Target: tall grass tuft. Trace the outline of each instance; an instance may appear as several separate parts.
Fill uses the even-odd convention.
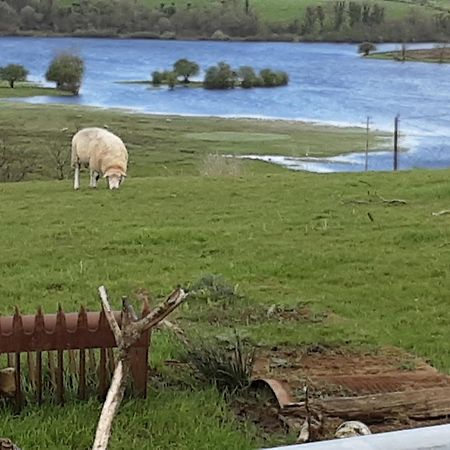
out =
[[[237,177],[243,175],[243,161],[235,156],[228,157],[223,155],[217,154],[209,154],[205,156],[202,160],[200,164],[200,175],[208,177],[233,176]]]
[[[236,333],[234,340],[226,345],[218,340],[210,341],[201,341],[189,344],[185,356],[185,360],[193,370],[196,377],[202,383],[214,385],[220,392],[231,393],[247,388],[250,384],[254,365],[255,349],[252,345],[240,338]]]

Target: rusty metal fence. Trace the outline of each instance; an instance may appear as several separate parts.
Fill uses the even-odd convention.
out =
[[[54,394],[58,403],[65,403],[65,382],[64,378],[67,374],[67,369],[76,370],[78,383],[77,396],[81,399],[87,399],[87,380],[88,366],[92,366],[92,358],[94,358],[97,392],[100,397],[104,397],[109,387],[109,378],[114,369],[115,361],[113,350],[116,344],[104,312],[88,312],[82,307],[78,313],[64,313],[60,307],[56,314],[44,314],[40,308],[35,315],[22,315],[17,308],[13,316],[0,316],[0,355],[6,355],[8,366],[14,368],[15,385],[14,400],[16,409],[20,410],[24,402],[24,380],[26,374],[28,383],[27,388],[32,387],[35,399],[39,404],[43,402],[45,395],[44,373],[50,374],[55,387]],[[146,397],[148,373],[148,353],[151,333],[147,331],[131,349],[131,367],[134,395]],[[121,324],[121,312],[114,312],[119,324]],[[149,314],[148,305],[145,305],[142,314]],[[96,363],[94,350],[99,354]]]

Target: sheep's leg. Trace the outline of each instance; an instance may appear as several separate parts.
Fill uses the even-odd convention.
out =
[[[90,174],[90,187],[95,188],[97,187],[97,183],[99,179],[99,173],[96,171],[91,171]]]
[[[77,190],[79,189],[80,185],[80,164],[76,164],[75,166],[74,183],[74,189]]]

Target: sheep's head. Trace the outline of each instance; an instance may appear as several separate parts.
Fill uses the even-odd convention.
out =
[[[108,179],[109,190],[110,189],[118,189],[123,180],[126,176],[126,174],[122,169],[116,168],[111,168],[106,171],[103,177]]]

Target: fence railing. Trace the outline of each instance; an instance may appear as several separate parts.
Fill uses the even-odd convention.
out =
[[[35,391],[35,398],[38,403],[43,402],[44,392],[43,373],[49,369],[54,383],[57,403],[63,403],[65,398],[65,365],[77,371],[78,387],[78,398],[85,399],[87,395],[87,379],[88,365],[92,366],[92,357],[96,366],[93,349],[99,349],[99,361],[95,371],[98,378],[97,391],[101,398],[105,396],[109,387],[108,379],[115,366],[113,350],[116,344],[104,312],[88,312],[82,307],[78,313],[64,313],[60,307],[56,314],[44,314],[40,308],[35,315],[22,315],[17,308],[13,316],[0,316],[0,355],[7,354],[8,366],[15,368],[15,405],[18,410],[23,405],[24,395],[22,383],[26,371],[31,385]],[[134,395],[145,397],[147,390],[148,366],[148,354],[150,333],[146,332],[132,348],[130,354]],[[121,324],[121,312],[114,312],[119,324]],[[48,369],[43,366],[43,357],[46,352]],[[149,314],[148,307],[144,306],[143,315]]]

